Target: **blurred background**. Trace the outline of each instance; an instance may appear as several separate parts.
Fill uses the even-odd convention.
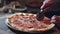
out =
[[[19,6],[20,6],[20,8],[19,11],[23,11],[23,12],[25,11],[25,12],[32,12],[33,11],[33,13],[36,13],[36,11],[39,11],[39,9],[38,8],[35,9],[35,8],[34,9],[28,6],[26,6],[24,3],[23,0],[19,0],[18,2],[17,0],[0,0],[0,14],[2,12],[2,13],[8,13],[9,11],[13,13],[16,11],[16,9],[13,9],[12,11],[10,11],[11,10],[11,8],[15,8],[16,5],[19,8]],[[45,15],[50,18],[51,16],[53,16],[53,15],[60,15],[60,0],[56,0],[55,3],[53,5],[45,14]],[[18,5],[20,5],[18,6]],[[7,9],[7,8],[9,8]],[[20,9],[22,9],[20,10]],[[27,1],[27,0],[26,1]],[[19,3],[20,2],[20,3]],[[27,11],[28,10],[28,11]],[[18,12],[18,11],[17,12]]]

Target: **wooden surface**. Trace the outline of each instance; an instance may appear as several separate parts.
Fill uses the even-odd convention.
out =
[[[7,15],[1,16],[0,14],[0,34],[60,34],[60,30],[58,29],[59,30],[54,29],[56,30],[50,30],[43,33],[26,33],[13,30],[7,27],[7,25],[5,23],[6,17],[5,16]]]

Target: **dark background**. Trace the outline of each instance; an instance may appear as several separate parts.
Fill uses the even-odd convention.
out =
[[[45,15],[50,18],[54,15],[60,15],[60,0],[55,0],[55,2],[51,8],[50,7],[49,11],[46,12]],[[16,1],[14,0],[6,0],[7,5],[8,4],[12,1]]]
[[[47,17],[51,18],[53,15],[60,15],[60,0],[56,0],[56,1],[53,5],[49,10],[49,11],[45,13]]]

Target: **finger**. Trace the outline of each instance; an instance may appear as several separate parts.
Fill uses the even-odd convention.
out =
[[[46,7],[44,10],[46,13],[48,11],[50,7]]]
[[[46,13],[49,9],[50,11],[50,8],[54,5],[51,4],[49,5],[45,7],[44,6],[44,10]]]

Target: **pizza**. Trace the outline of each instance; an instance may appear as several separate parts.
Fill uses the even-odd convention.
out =
[[[26,13],[16,13],[8,17],[8,24],[14,28],[20,30],[20,31],[31,32],[32,32],[45,31],[50,29],[54,27],[55,24],[54,24],[49,21],[51,20],[46,17],[43,17],[45,18],[39,21],[36,19],[36,14]]]

